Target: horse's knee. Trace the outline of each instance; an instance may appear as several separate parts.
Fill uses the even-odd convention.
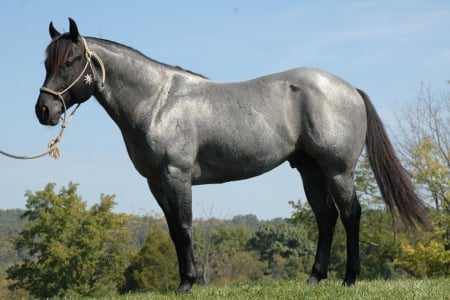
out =
[[[341,218],[346,219],[360,216],[361,210],[360,206],[357,200],[354,185],[352,176],[345,174],[337,175],[333,177],[329,180],[329,184],[330,190],[333,195],[334,201],[340,212]]]
[[[355,226],[359,224],[361,216],[361,207],[356,197],[353,197],[348,207],[345,211],[341,213],[341,219],[345,227],[351,226]]]
[[[187,222],[181,224],[181,229],[180,231],[181,239],[190,244],[192,240],[193,235],[193,231],[192,224],[190,223],[188,224]]]

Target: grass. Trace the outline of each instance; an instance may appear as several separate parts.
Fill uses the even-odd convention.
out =
[[[162,292],[135,294],[124,295],[119,297],[107,298],[103,298],[110,300],[145,300],[149,299],[162,300],[180,299],[185,300],[196,299],[240,299],[244,300],[255,299],[280,299],[284,300],[291,299],[328,299],[332,300],[345,299],[378,299],[382,300],[393,299],[397,300],[404,299],[431,299],[435,300],[446,299],[450,299],[450,278],[438,278],[440,279],[408,280],[398,280],[386,281],[382,280],[368,281],[360,281],[354,286],[347,288],[342,286],[340,281],[326,280],[321,282],[319,285],[311,286],[303,282],[293,281],[264,281],[241,284],[216,286],[215,285],[203,286],[195,286],[189,294],[183,295],[179,295],[174,292]]]

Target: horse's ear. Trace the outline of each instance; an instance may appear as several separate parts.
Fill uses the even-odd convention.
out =
[[[59,37],[60,35],[60,34],[55,28],[53,25],[53,22],[50,22],[49,28],[49,32],[52,39],[53,40]]]
[[[79,34],[79,33],[76,22],[71,18],[69,18],[70,29],[69,30],[70,36],[73,41],[77,41],[80,35]]]

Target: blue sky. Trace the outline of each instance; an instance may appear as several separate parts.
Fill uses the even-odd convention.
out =
[[[51,20],[60,31],[68,30],[68,16],[76,19],[81,35],[100,37],[128,45],[159,61],[193,70],[220,82],[243,80],[300,66],[318,67],[338,75],[368,93],[390,131],[394,133],[397,122],[395,116],[404,106],[415,101],[422,81],[437,93],[450,90],[450,68],[450,1],[443,1],[228,1],[3,1],[0,5],[0,63],[2,75],[0,81],[1,99],[0,122],[1,134],[0,149],[20,154],[41,152],[59,129],[40,126],[34,114],[34,107],[39,88],[44,80],[44,50],[49,42],[48,25]],[[0,156],[0,208],[24,208],[26,190],[36,191],[41,189],[49,182],[57,182],[58,189],[70,181],[80,183],[79,192],[90,206],[98,201],[101,194],[115,194],[117,202],[116,211],[138,214],[161,212],[148,190],[144,179],[137,174],[128,158],[119,130],[92,97],[88,102],[82,105],[67,129],[61,146],[63,157],[57,161],[47,157],[32,161],[19,161]],[[285,164],[269,173],[251,180],[194,188],[194,216],[228,218],[238,214],[254,213],[261,219],[290,216],[292,210],[287,202],[304,198],[300,179],[296,171]]]

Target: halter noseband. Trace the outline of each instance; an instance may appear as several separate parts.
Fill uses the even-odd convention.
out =
[[[105,70],[103,62],[99,56],[88,48],[86,41],[83,37],[80,37],[84,45],[85,51],[86,64],[81,72],[78,76],[68,87],[63,90],[59,92],[53,90],[47,87],[43,86],[40,89],[41,92],[45,92],[58,97],[58,99],[62,102],[64,109],[64,113],[66,113],[67,108],[64,100],[63,95],[69,91],[83,76],[83,75],[89,66],[93,71],[92,62],[92,56],[96,59],[100,66],[102,71],[102,85],[105,81]],[[91,74],[87,74],[85,78],[87,84],[90,84],[94,79],[90,77],[86,77]],[[80,104],[76,107],[78,108]]]

